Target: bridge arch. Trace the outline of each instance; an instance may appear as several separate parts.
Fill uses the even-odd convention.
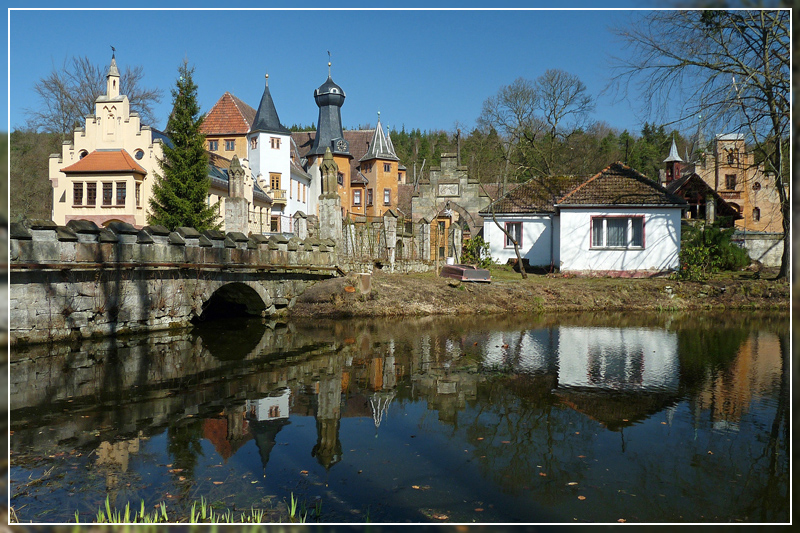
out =
[[[223,284],[214,291],[208,298],[203,301],[201,312],[195,319],[202,321],[208,319],[241,316],[261,316],[265,310],[272,305],[271,298],[267,291],[259,282],[236,281]]]

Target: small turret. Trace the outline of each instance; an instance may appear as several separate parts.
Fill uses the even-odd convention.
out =
[[[112,55],[111,64],[107,76],[107,85],[106,94],[109,99],[115,99],[119,97],[120,93],[120,89],[119,85],[120,81],[120,73],[116,64],[114,48],[112,46]]]
[[[679,157],[677,147],[673,136],[671,148],[667,158],[663,161],[666,165],[666,183],[679,179],[681,176],[681,163],[684,161]]]

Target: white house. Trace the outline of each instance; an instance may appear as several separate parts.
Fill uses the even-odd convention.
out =
[[[646,275],[677,270],[679,263],[681,211],[687,206],[685,201],[669,193],[660,185],[631,168],[620,163],[615,163],[590,178],[553,178],[545,185],[534,179],[516,188],[484,210],[484,238],[489,244],[492,258],[501,263],[516,257],[512,240],[493,222],[493,216],[512,237],[519,242],[520,254],[531,266],[556,267],[562,272],[611,275]]]
[[[306,213],[316,211],[316,199],[320,193],[314,194],[311,188],[311,175],[304,171],[297,160],[290,131],[281,124],[267,82],[251,128],[247,135],[248,143],[248,157],[253,176],[258,184],[272,199],[271,221],[269,231],[276,232],[286,232],[291,231],[292,216],[298,211]]]

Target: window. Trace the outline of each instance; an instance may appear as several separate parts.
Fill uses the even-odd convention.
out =
[[[353,205],[356,206],[360,206],[361,204],[361,191],[359,190],[354,190],[353,193]]]
[[[279,216],[271,216],[270,219],[270,231],[274,233],[280,231],[280,221]]]
[[[366,205],[369,206],[373,205],[373,190],[374,189],[370,188],[366,190]]]
[[[213,152],[218,150],[218,141],[216,140],[210,140],[209,143],[209,151],[211,151]]]
[[[281,141],[281,139],[276,137],[271,137],[270,140],[270,145],[272,149],[280,149]]]
[[[255,136],[250,139],[250,148],[252,149],[256,149],[257,147],[257,141],[259,140]]]
[[[118,182],[116,185],[116,206],[124,206],[126,201],[126,182]]]
[[[271,189],[276,190],[280,190],[281,188],[281,174],[279,173],[270,173],[270,185]]]
[[[339,185],[343,185],[344,181],[344,177],[343,173],[339,172],[337,175],[337,181]]]
[[[727,174],[729,175],[725,175],[725,179],[726,189],[731,190],[732,190],[736,188],[737,180],[737,176],[734,174]]]
[[[103,205],[108,206],[112,205],[113,191],[113,183],[107,182],[103,182]]]
[[[735,161],[735,157],[733,153],[734,152],[729,152],[727,156],[727,161],[729,165],[733,165]]]
[[[644,218],[640,216],[636,217],[593,217],[591,223],[591,248],[641,248],[644,244]]]
[[[82,159],[88,154],[87,150],[81,150],[79,153],[79,158]]]
[[[757,191],[761,189],[761,183],[759,182],[755,182],[754,184],[753,182],[752,189],[755,191]]]
[[[384,205],[390,205],[391,201],[391,189],[385,187],[383,197],[383,201]]]
[[[522,222],[505,222],[505,229],[508,234],[505,238],[505,248],[514,248],[514,243],[516,240],[517,245],[520,246],[522,245]]]
[[[86,206],[96,206],[97,188],[97,183],[91,182],[86,184],[87,189],[86,194]]]
[[[74,182],[73,197],[73,205],[77,206],[82,205],[83,201],[83,182]]]
[[[225,150],[228,151],[234,151],[235,149],[235,140],[233,139],[226,139],[225,142]]]
[[[752,217],[754,222],[756,222],[760,221],[760,208],[757,207],[753,209]]]
[[[304,203],[306,202],[307,186],[308,185],[304,184],[303,185],[302,192],[303,190],[302,200]]]
[[[384,163],[384,172],[391,172],[391,164],[389,163]]]
[[[136,182],[135,187],[135,197],[136,205],[137,207],[141,207],[141,184]]]
[[[141,160],[144,156],[144,151],[140,149],[136,149],[134,153],[134,157],[138,160]]]
[[[398,173],[398,183],[402,182],[403,175],[402,173]]]

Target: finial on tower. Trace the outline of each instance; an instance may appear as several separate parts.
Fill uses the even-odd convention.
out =
[[[331,54],[329,50],[327,52],[329,59],[328,63],[329,77],[331,77]]]
[[[268,81],[269,75],[267,72],[265,75],[265,86],[269,87],[268,86]]]
[[[116,58],[115,57],[115,48],[112,44],[111,46],[112,52],[112,59]]]

